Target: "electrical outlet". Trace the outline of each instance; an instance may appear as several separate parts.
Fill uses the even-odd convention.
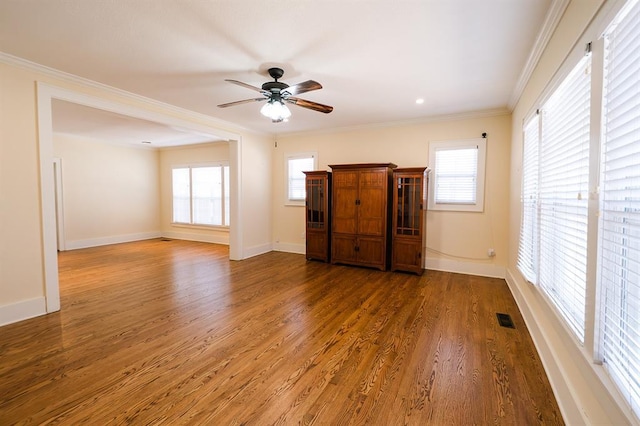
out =
[[[488,257],[493,257],[497,254],[495,254],[495,250],[493,248],[489,248],[487,252]]]

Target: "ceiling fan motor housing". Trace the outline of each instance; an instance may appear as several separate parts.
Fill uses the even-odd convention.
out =
[[[285,89],[289,87],[289,85],[285,83],[280,82],[276,81],[283,76],[284,72],[281,68],[273,67],[274,68],[269,68],[268,73],[275,81],[271,82],[267,82],[262,85],[262,89],[274,93],[278,93]]]
[[[276,82],[267,82],[262,85],[262,89],[267,91],[274,92],[274,93],[279,92],[289,87],[289,85],[285,83],[274,81]]]

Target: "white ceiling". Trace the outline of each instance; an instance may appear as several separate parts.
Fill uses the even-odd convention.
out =
[[[117,1],[91,0],[0,0],[0,51],[65,72],[223,120],[254,131],[279,134],[418,120],[435,116],[507,108],[553,0],[139,0]],[[320,82],[324,88],[298,96],[335,107],[329,115],[293,106],[290,122],[274,123],[259,114],[261,103],[250,103],[223,109],[215,105],[257,96],[254,91],[223,81],[232,78],[258,87],[270,78],[265,71],[275,64],[286,71],[282,80],[290,85],[310,79]],[[71,133],[89,119],[76,109],[64,104],[55,115],[56,125]],[[113,123],[114,117],[106,113],[104,124]],[[135,141],[152,138],[136,133]],[[416,98],[424,98],[424,104],[416,105]]]
[[[177,128],[164,124],[131,117],[90,107],[59,100],[53,100],[52,107],[53,131],[57,133],[65,134],[92,140],[97,140],[149,148],[161,148],[221,141],[218,137]]]

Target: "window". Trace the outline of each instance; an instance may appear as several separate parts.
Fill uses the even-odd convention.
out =
[[[522,189],[521,195],[522,211],[518,257],[518,267],[528,281],[532,283],[537,283],[538,245],[537,233],[538,225],[538,184],[539,120],[537,115],[524,127]]]
[[[636,414],[640,414],[640,50],[637,46],[640,41],[640,1],[626,10],[605,37],[605,68],[603,110],[603,137],[601,151],[600,203],[598,272],[600,321],[599,326],[599,357],[605,367]]]
[[[543,105],[539,117],[534,118],[525,128],[524,139],[522,205],[523,216],[520,235],[518,265],[524,276],[533,283],[541,287],[580,341],[584,343],[586,279],[590,129],[590,55],[579,62]]]
[[[538,282],[565,318],[580,342],[584,342],[587,242],[590,129],[590,55],[579,62],[543,106],[542,111],[539,160],[538,198],[539,206],[539,251]]]
[[[640,415],[640,48],[640,0],[628,1],[604,35],[604,42],[595,45],[599,53],[604,46],[600,71],[591,75],[591,57],[582,59],[542,106],[540,113],[524,125],[522,201],[522,216],[518,255],[518,267],[525,278],[540,287],[582,344],[594,344],[586,349],[594,351],[595,360],[600,361],[636,415]],[[602,86],[602,98],[596,96]],[[595,313],[587,319],[585,312]]]
[[[304,154],[285,155],[286,179],[286,204],[293,205],[304,205],[306,196],[305,189],[305,176],[304,171],[312,171],[316,169],[316,161],[317,155],[314,153],[302,153]]]
[[[429,143],[429,159],[430,167],[433,171],[433,177],[430,181],[429,198],[429,209],[434,210],[465,211],[482,212],[484,205],[484,186],[486,147],[486,138],[468,140],[433,142]]]
[[[172,169],[173,207],[173,222],[183,224],[218,226],[229,226],[229,166],[223,164],[212,166],[177,167]]]

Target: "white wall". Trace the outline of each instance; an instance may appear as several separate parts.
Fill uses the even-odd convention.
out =
[[[160,236],[160,192],[159,155],[156,150],[112,144],[102,141],[90,140],[62,134],[54,134],[54,156],[61,159],[65,240],[65,249],[72,249],[151,238]]]
[[[285,155],[298,152],[318,152],[318,169],[328,171],[331,164],[361,163],[393,163],[401,167],[415,167],[428,165],[429,141],[478,138],[487,133],[487,158],[484,213],[429,211],[426,216],[427,236],[426,263],[427,269],[438,269],[492,276],[504,277],[508,253],[508,204],[511,121],[510,115],[502,113],[471,116],[466,118],[443,118],[438,121],[309,135],[280,136],[277,140],[277,148],[273,147],[273,174],[274,204],[273,223],[274,247],[283,251],[304,252],[304,207],[284,205],[285,191],[284,168]],[[496,256],[490,259],[486,253],[489,248],[495,248]]]
[[[273,198],[272,177],[273,173],[272,160],[272,141],[270,137],[245,134],[242,140],[240,156],[241,156],[241,172],[242,198],[240,202],[242,206],[243,235],[242,236],[244,249],[242,255],[243,259],[273,250],[272,249],[272,212]]]
[[[33,79],[12,67],[0,63],[0,277],[0,325],[9,322],[43,313],[45,308],[43,281],[42,237],[41,233],[38,146],[36,138],[37,130],[35,123],[36,111]]]

